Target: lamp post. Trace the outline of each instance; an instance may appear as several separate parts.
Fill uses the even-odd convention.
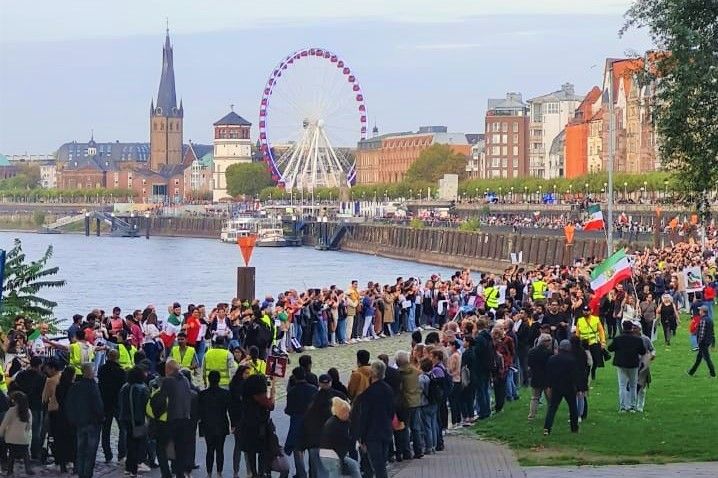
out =
[[[385,189],[385,196],[384,194],[385,198],[385,202],[388,202],[388,189]]]
[[[498,188],[499,194],[499,202],[503,201],[502,200],[502,187],[500,187]]]
[[[528,186],[524,186],[524,201],[527,201],[528,197]]]
[[[666,179],[664,179],[664,200],[667,199],[668,195],[668,180]]]
[[[478,202],[479,196],[479,189],[477,186],[475,189],[475,197]]]
[[[539,190],[538,201],[539,205],[542,201],[542,185],[539,185]]]
[[[514,200],[514,189],[513,185],[510,189],[510,200],[513,204]]]
[[[584,183],[584,184],[586,196],[588,196],[589,192],[589,183],[588,182]]]
[[[602,190],[604,193],[605,200],[608,202],[608,196],[605,192],[608,191],[608,183],[606,182],[603,183],[604,188]]]
[[[412,201],[413,199],[413,190],[411,187],[409,191],[409,196]]]
[[[644,180],[643,184],[643,188],[647,196],[648,189],[647,188],[648,182]]]
[[[644,198],[645,187],[641,187],[640,190],[640,201],[642,202]]]
[[[627,200],[627,182],[624,181],[623,185],[624,187],[624,200]]]

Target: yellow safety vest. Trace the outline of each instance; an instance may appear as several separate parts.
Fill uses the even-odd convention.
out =
[[[261,359],[257,359],[257,364],[253,363],[251,359],[247,362],[249,366],[249,372],[250,376],[252,375],[259,374],[266,375],[266,365],[267,367],[266,361]]]
[[[488,309],[497,309],[499,304],[499,291],[498,287],[488,287],[485,289],[486,305]]]
[[[600,333],[599,331],[601,327],[600,319],[594,315],[589,315],[588,320],[584,317],[580,317],[577,321],[576,328],[577,334],[581,340],[587,340],[589,345],[597,344],[600,340]]]
[[[6,395],[8,391],[8,387],[4,371],[4,367],[1,361],[0,364],[0,391],[4,392]]]
[[[151,405],[151,400],[159,391],[159,387],[150,392],[150,398],[147,402],[145,410],[147,416],[152,419],[155,419],[153,411]],[[167,407],[165,407],[165,411],[157,420],[161,422],[167,422]],[[167,401],[168,404],[168,398]]]
[[[191,346],[187,346],[185,350],[184,354],[182,354],[179,346],[176,345],[172,347],[170,354],[171,358],[179,364],[181,368],[185,368],[190,369],[194,360],[195,354],[195,349]]]
[[[129,370],[135,365],[134,360],[135,354],[137,350],[133,344],[128,351],[127,347],[123,344],[119,344],[118,347],[119,358],[118,361],[119,365],[125,370]]]
[[[533,300],[540,300],[544,299],[544,292],[546,288],[546,283],[542,280],[537,280],[532,283],[533,292],[532,297]]]
[[[220,374],[220,379],[219,386],[228,386],[231,378],[228,361],[230,357],[228,350],[220,348],[213,348],[208,350],[204,359],[204,380],[208,381],[208,375],[210,371],[218,371]]]
[[[76,375],[82,375],[82,370],[81,368],[83,361],[81,344],[79,342],[75,342],[70,344],[69,349],[69,365],[75,369]],[[94,359],[94,351],[91,347],[88,351],[87,362],[92,362]]]

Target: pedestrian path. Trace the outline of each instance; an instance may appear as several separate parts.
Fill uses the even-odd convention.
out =
[[[443,476],[464,477],[501,478],[523,478],[525,475],[513,454],[507,447],[468,436],[464,434],[444,436],[445,450],[432,455],[427,455],[418,460],[410,460],[393,465],[390,472],[391,478],[434,478]]]

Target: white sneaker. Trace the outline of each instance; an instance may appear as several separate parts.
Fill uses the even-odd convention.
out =
[[[150,467],[143,463],[140,463],[138,466],[138,472],[147,472],[151,471]]]

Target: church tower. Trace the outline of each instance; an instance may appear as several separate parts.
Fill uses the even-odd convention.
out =
[[[169,29],[167,29],[165,43],[163,49],[163,57],[161,77],[156,102],[151,101],[150,118],[150,169],[154,171],[160,171],[163,166],[180,164],[182,160],[183,134],[183,118],[184,114],[182,102],[177,106],[174,71],[173,66],[173,50],[170,42]]]

